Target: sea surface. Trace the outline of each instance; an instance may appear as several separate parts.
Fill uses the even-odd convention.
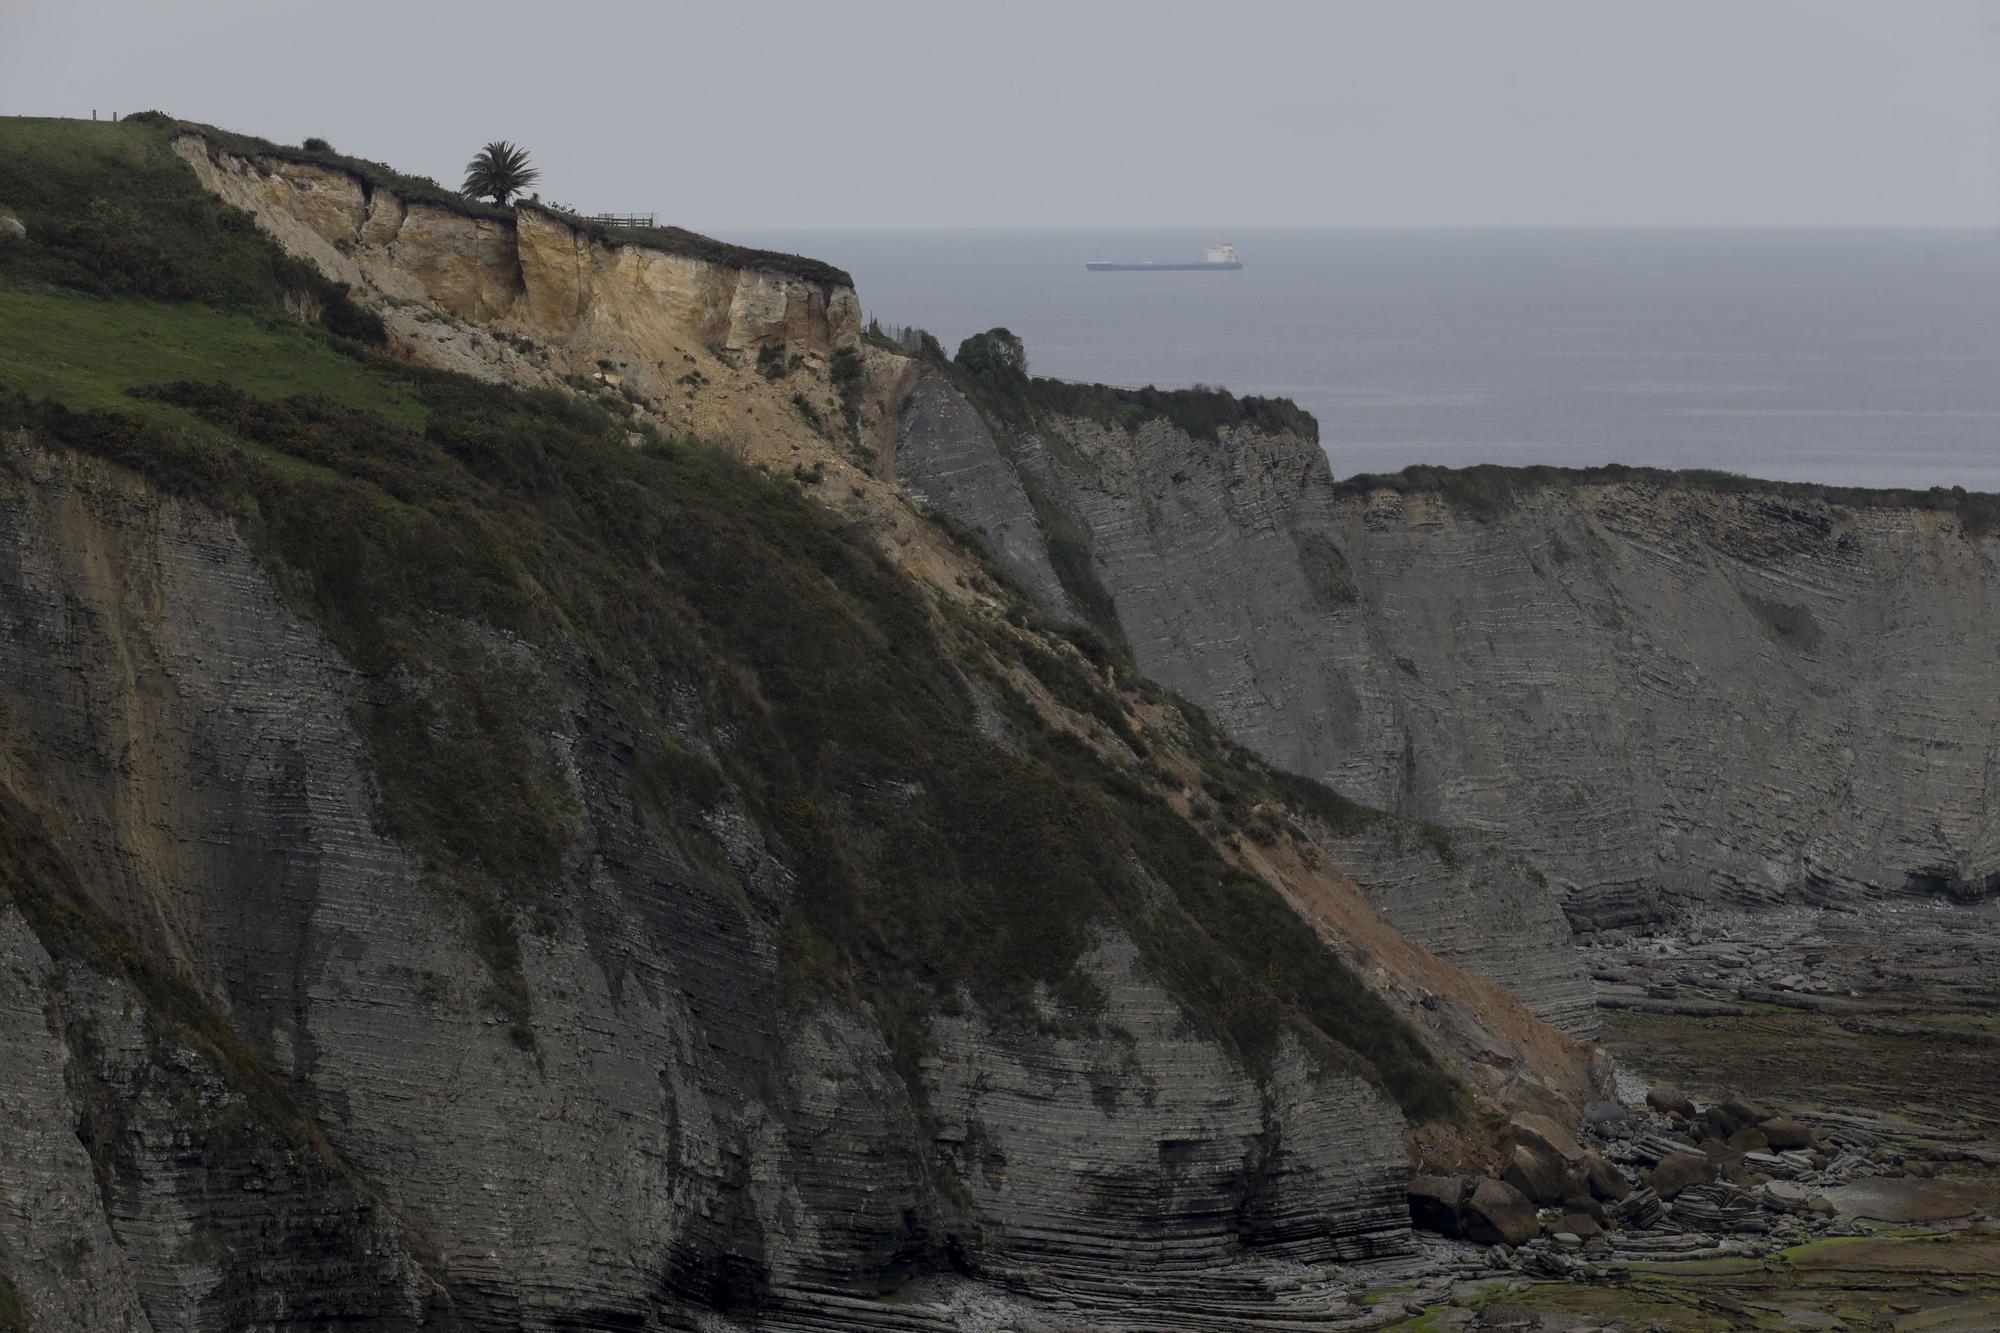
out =
[[[2000,492],[2000,231],[1594,231],[1286,230],[1231,233],[1247,266],[1237,273],[1087,274],[1087,260],[1190,260],[1221,236],[1198,232],[977,231],[759,232],[731,239],[811,255],[850,269],[868,315],[929,329],[951,350],[968,334],[1001,324],[1023,336],[1034,373],[1132,386],[1217,383],[1240,393],[1289,396],[1315,414],[1336,474],[1394,470],[1415,462],[1707,467],[1782,479],[1869,486],[1955,486]]]

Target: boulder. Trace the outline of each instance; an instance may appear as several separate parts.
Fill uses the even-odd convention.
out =
[[[1728,1126],[1721,1136],[1725,1138],[1740,1129],[1757,1124],[1771,1116],[1768,1111],[1738,1096],[1733,1096],[1710,1108],[1710,1112]]]
[[[1805,1149],[1812,1147],[1810,1131],[1789,1115],[1778,1115],[1760,1121],[1755,1128],[1744,1133],[1760,1133],[1770,1148],[1779,1151]]]
[[[1531,1113],[1517,1116],[1510,1122],[1509,1131],[1515,1142],[1541,1152],[1564,1164],[1579,1164],[1583,1159],[1585,1151],[1573,1133],[1546,1116]]]
[[[1582,1192],[1577,1192],[1568,1197],[1560,1204],[1556,1206],[1557,1211],[1567,1214],[1580,1214],[1592,1217],[1602,1222],[1608,1215],[1604,1204]]]
[[[1698,1138],[1719,1143],[1726,1140],[1740,1126],[1716,1106],[1711,1106],[1703,1111],[1691,1125]]]
[[[1561,1232],[1572,1234],[1583,1240],[1588,1240],[1603,1233],[1603,1229],[1599,1221],[1588,1213],[1569,1212],[1564,1214],[1558,1225]]]
[[[1539,1222],[1534,1207],[1521,1192],[1502,1181],[1482,1177],[1460,1210],[1464,1237],[1480,1244],[1502,1244],[1518,1246],[1540,1234]]]
[[[1813,1196],[1806,1186],[1790,1181],[1771,1181],[1762,1186],[1763,1193],[1777,1204],[1790,1209],[1803,1209]]]
[[[1704,1142],[1700,1148],[1700,1153],[1719,1168],[1741,1166],[1745,1155],[1722,1140],[1711,1139]]]
[[[1615,1202],[1624,1198],[1630,1191],[1630,1186],[1621,1171],[1605,1157],[1593,1150],[1587,1153],[1581,1166],[1588,1188],[1593,1196],[1607,1202]]]
[[[1754,1126],[1736,1131],[1726,1141],[1726,1146],[1733,1152],[1739,1153],[1764,1152],[1772,1146],[1761,1129]]]
[[[1599,1132],[1617,1135],[1631,1132],[1641,1127],[1643,1118],[1631,1108],[1615,1101],[1599,1101],[1586,1112],[1585,1122]]]
[[[1657,1083],[1647,1091],[1646,1100],[1648,1106],[1664,1115],[1677,1115],[1685,1119],[1693,1119],[1697,1113],[1694,1102],[1687,1095],[1671,1085]]]
[[[1651,1188],[1643,1186],[1634,1190],[1611,1211],[1612,1219],[1621,1226],[1632,1229],[1644,1229],[1653,1226],[1664,1216],[1665,1207],[1660,1198]]]
[[[1553,1204],[1561,1202],[1568,1194],[1562,1164],[1549,1154],[1523,1144],[1514,1148],[1503,1174],[1503,1181],[1537,1204]]]
[[[1646,1182],[1661,1198],[1671,1199],[1687,1187],[1714,1179],[1717,1173],[1717,1166],[1706,1157],[1693,1154],[1678,1153],[1664,1159],[1647,1174]]]
[[[27,229],[19,219],[10,214],[0,213],[0,243],[27,239]]]
[[[1415,1176],[1410,1181],[1407,1189],[1412,1226],[1454,1238],[1461,1234],[1459,1214],[1461,1200],[1466,1192],[1463,1178],[1436,1176]]]

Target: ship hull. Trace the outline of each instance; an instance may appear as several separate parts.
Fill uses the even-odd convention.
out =
[[[1089,262],[1085,266],[1088,271],[1097,272],[1176,272],[1199,271],[1230,271],[1243,269],[1242,262],[1209,263],[1205,262],[1177,263],[1131,263]]]

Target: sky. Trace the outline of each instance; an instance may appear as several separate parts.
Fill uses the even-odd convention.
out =
[[[352,0],[336,5],[225,0],[0,0],[0,114],[88,116],[153,108],[290,143],[307,136],[454,185],[481,143],[505,137],[533,152],[545,197],[586,211],[647,212],[699,230],[908,227],[1587,226],[2000,225],[2000,0],[1096,0],[788,0],[614,3],[585,0]]]

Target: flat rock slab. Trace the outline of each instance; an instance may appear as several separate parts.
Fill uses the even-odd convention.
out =
[[[1875,1177],[1830,1189],[1825,1196],[1836,1206],[1841,1216],[1894,1223],[1934,1223],[1968,1217],[1994,1208],[1996,1201],[1991,1191],[1965,1182],[1917,1178]]]

